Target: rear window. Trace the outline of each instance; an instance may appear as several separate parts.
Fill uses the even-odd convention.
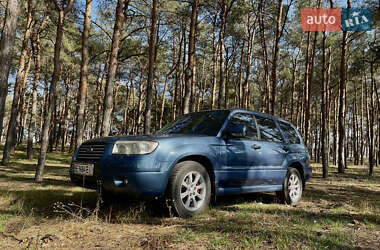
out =
[[[301,144],[301,140],[297,132],[290,124],[280,121],[279,122],[280,126],[282,130],[286,135],[288,139],[291,144]]]
[[[278,142],[282,142],[283,140],[282,135],[279,129],[273,120],[271,119],[259,116],[256,116],[256,120],[258,125],[261,137],[261,140],[265,141]]]

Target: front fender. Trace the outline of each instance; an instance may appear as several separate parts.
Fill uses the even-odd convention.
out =
[[[185,158],[198,157],[203,157],[209,160],[212,165],[214,169],[219,169],[221,164],[220,163],[218,159],[220,154],[220,147],[208,146],[203,145],[199,144],[186,144],[188,145],[183,145],[174,149],[176,150],[174,151],[169,152],[170,156],[167,157],[171,159],[169,162],[167,171],[171,173],[176,164]]]

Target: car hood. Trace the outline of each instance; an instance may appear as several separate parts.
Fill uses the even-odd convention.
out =
[[[169,139],[180,138],[186,140],[186,139],[195,138],[209,137],[211,136],[202,135],[192,135],[176,134],[172,134],[170,135],[163,135],[159,136],[151,135],[142,135],[126,136],[128,135],[115,136],[105,137],[92,139],[85,142],[86,143],[100,142],[107,143],[113,143],[120,140],[135,141],[150,141],[148,140],[157,141]]]

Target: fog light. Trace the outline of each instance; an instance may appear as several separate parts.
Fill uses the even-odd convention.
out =
[[[117,186],[121,186],[123,183],[123,181],[119,180],[114,180],[114,184]]]
[[[126,178],[124,179],[116,179],[114,180],[114,184],[119,187],[126,186],[128,183],[128,179]]]

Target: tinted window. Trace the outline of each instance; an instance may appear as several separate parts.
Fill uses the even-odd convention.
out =
[[[282,135],[280,131],[273,120],[271,119],[258,116],[256,116],[256,120],[260,131],[261,139],[262,140],[266,141],[281,142],[283,141]]]
[[[301,142],[300,138],[299,137],[297,132],[290,124],[283,122],[280,121],[279,123],[281,128],[286,135],[289,140],[290,143],[293,144],[300,144]]]
[[[155,133],[155,135],[180,134],[195,135],[201,135],[216,136],[221,128],[227,117],[230,111],[222,110],[217,111],[212,111],[193,113],[188,114],[180,117],[174,121],[170,123],[160,130]]]
[[[252,114],[244,113],[236,113],[238,114],[234,114],[232,118],[230,120],[229,125],[245,125],[247,129],[246,135],[245,138],[256,140],[258,139],[258,132],[257,130],[254,116]]]

